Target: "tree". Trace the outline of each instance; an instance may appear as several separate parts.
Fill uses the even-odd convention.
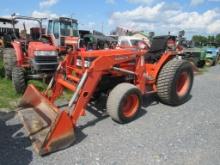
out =
[[[220,45],[220,34],[217,34],[215,38],[215,42]]]
[[[216,35],[217,36],[211,35],[207,36],[207,37],[200,35],[195,35],[192,37],[192,41],[194,42],[196,46],[201,46],[206,44],[207,43],[212,43],[214,42],[218,44],[219,46],[220,44],[220,33]]]
[[[208,39],[204,36],[198,35],[194,35],[192,38],[192,40],[195,44],[197,46],[201,46],[205,44],[206,42],[207,44]]]
[[[216,42],[215,41],[215,36],[208,36],[207,38],[207,42],[210,43]]]

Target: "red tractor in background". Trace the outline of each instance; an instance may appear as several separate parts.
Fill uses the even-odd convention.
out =
[[[46,21],[46,28],[43,28],[42,25],[46,19],[37,18],[22,16],[17,16],[13,15],[12,18],[14,32],[15,32],[15,22],[18,22],[20,20],[33,22],[38,23],[39,26],[30,28],[30,34],[27,33],[26,25],[24,21],[23,26],[23,31],[22,29],[19,36],[15,33],[14,33],[15,39],[12,43],[13,47],[4,50],[4,62],[5,74],[6,78],[12,79],[14,85],[17,93],[22,93],[25,91],[27,84],[27,80],[32,79],[41,79],[51,77],[56,69],[58,65],[58,56],[62,55],[66,55],[66,53],[75,50],[79,48],[79,36],[78,25],[77,20],[69,18],[63,17],[58,18],[54,19],[50,19]]]
[[[48,41],[48,37],[43,35],[42,20],[44,19],[22,16],[12,15],[12,22],[23,21],[23,30],[21,30],[19,36],[15,34],[15,23],[12,23],[14,32],[15,39],[12,42],[12,48],[8,48],[4,50],[3,57],[5,73],[6,78],[12,79],[15,89],[17,93],[23,93],[25,90],[27,85],[27,81],[31,79],[41,79],[51,77],[56,69],[58,65],[58,52],[56,47]],[[31,22],[35,27],[36,22],[40,27],[36,27],[28,29],[27,30],[25,22]],[[29,30],[31,32],[28,34]]]
[[[60,18],[50,19],[48,20],[47,25],[47,36],[51,38],[50,39],[53,45],[57,47],[57,51],[58,50],[60,55],[66,55],[67,52],[75,50],[79,48],[80,36],[79,37],[78,23],[76,19],[69,18],[65,17],[58,17]]]

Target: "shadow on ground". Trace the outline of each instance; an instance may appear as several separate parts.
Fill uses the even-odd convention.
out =
[[[28,165],[32,160],[32,151],[27,150],[26,148],[30,146],[31,144],[28,138],[23,135],[24,134],[18,131],[22,128],[22,124],[8,125],[7,126],[6,122],[15,116],[15,112],[10,112],[8,113],[4,112],[0,112],[0,164],[9,165],[7,164],[14,165]]]
[[[75,128],[75,142],[70,146],[69,147],[76,145],[85,139],[88,135],[87,135],[82,131],[86,128],[95,126],[98,122],[101,122],[109,117],[109,116],[106,111],[106,105],[107,97],[103,96],[104,97],[101,97],[95,101],[91,101],[88,105],[86,109],[87,111],[88,112],[95,116],[95,118],[96,119],[90,120],[84,124],[80,125]],[[144,108],[141,108],[140,112],[135,119],[136,120],[137,120],[147,114],[147,111],[144,109],[147,108],[149,106],[157,105],[159,102],[155,95],[147,95],[143,96],[143,102],[142,107]],[[57,102],[59,108],[65,110],[68,105],[68,103],[67,102],[62,100],[63,101]]]
[[[76,129],[76,140],[75,144],[79,143],[88,136],[83,133],[83,129],[94,126],[99,122],[100,122],[108,118],[109,116],[106,112],[106,98],[100,98],[103,100],[97,100],[99,101],[90,103],[88,107],[87,106],[87,111],[97,117],[93,120],[88,121],[86,124],[78,126]],[[135,119],[136,120],[137,120],[147,114],[147,111],[144,108],[147,108],[149,106],[151,106],[159,104],[159,101],[157,101],[158,99],[153,95],[143,96],[143,102],[142,106],[145,107],[143,108],[141,108],[140,112]]]

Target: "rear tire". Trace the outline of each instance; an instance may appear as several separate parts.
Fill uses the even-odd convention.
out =
[[[27,86],[25,75],[25,72],[23,68],[19,67],[14,67],[12,70],[12,81],[14,86],[17,93],[23,94]]]
[[[122,83],[118,85],[111,91],[107,100],[107,111],[109,115],[110,115],[112,119],[120,123],[127,123],[135,119],[135,118],[139,112],[142,104],[142,95],[139,89],[135,86],[131,84],[127,83]]]
[[[200,60],[197,65],[197,67],[202,68],[205,66],[205,60]]]
[[[11,79],[12,77],[12,69],[15,65],[16,67],[17,62],[16,53],[15,55],[15,50],[12,48],[5,48],[3,52],[3,63],[5,72],[5,76],[7,79]]]
[[[159,74],[157,82],[157,90],[158,90],[157,94],[159,97],[162,103],[175,106],[180,105],[184,103],[188,100],[193,83],[194,76],[192,67],[190,63],[184,60],[174,59],[172,59],[164,65],[162,69]]]

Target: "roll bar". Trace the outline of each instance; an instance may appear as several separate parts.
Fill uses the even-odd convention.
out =
[[[16,20],[24,20],[35,21],[39,23],[40,29],[40,39],[42,36],[42,21],[48,18],[38,18],[26,16],[17,15],[14,13],[11,15],[12,19],[13,32],[16,38],[17,38],[15,30],[15,25],[18,21]]]

